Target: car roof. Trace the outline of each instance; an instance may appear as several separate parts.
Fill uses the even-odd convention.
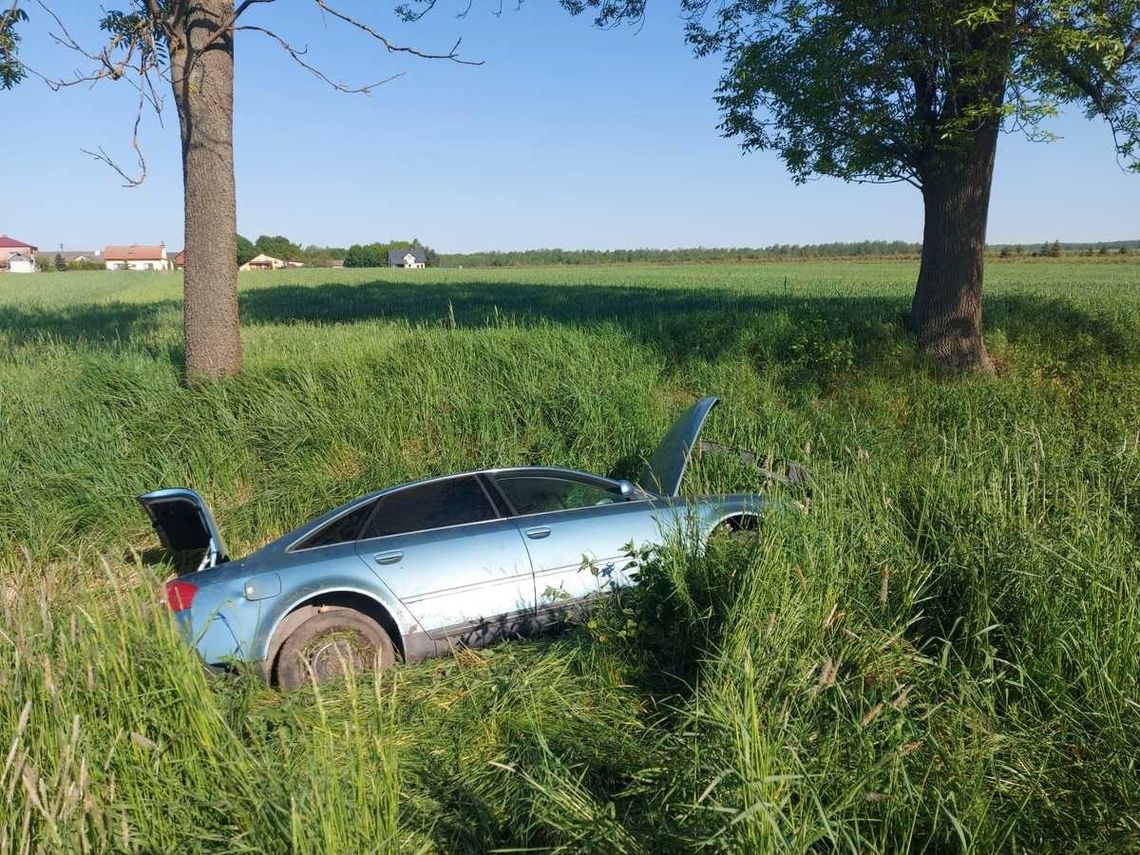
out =
[[[317,516],[270,542],[254,553],[284,551],[297,542],[328,523],[362,505],[390,493],[412,487],[458,478],[482,475],[489,476],[499,476],[507,474],[545,474],[553,476],[575,476],[591,480],[617,483],[615,479],[571,468],[550,466],[517,466],[488,468],[438,475],[398,484],[362,495]]]

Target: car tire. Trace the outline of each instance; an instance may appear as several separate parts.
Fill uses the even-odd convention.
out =
[[[737,545],[754,546],[759,540],[760,535],[759,522],[756,517],[746,516],[723,521],[714,528],[709,537],[710,541],[730,542]]]
[[[334,609],[313,616],[300,625],[283,643],[277,661],[276,682],[284,690],[293,690],[312,683],[323,685],[344,678],[347,667],[356,673],[385,669],[395,662],[395,652],[391,639],[381,626],[363,614],[350,609]]]

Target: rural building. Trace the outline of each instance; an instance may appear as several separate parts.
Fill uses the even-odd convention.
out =
[[[26,255],[20,253],[16,253],[8,257],[7,263],[9,272],[14,274],[23,273],[32,273],[37,272],[38,267],[34,256]]]
[[[185,250],[181,250],[173,256],[173,264],[176,270],[183,270],[185,266]]]
[[[60,256],[65,262],[72,263],[101,262],[102,259],[99,251],[91,250],[76,250],[62,251],[56,254]]]
[[[127,246],[117,245],[107,246],[103,252],[103,259],[107,270],[166,271],[173,269],[171,262],[167,255],[165,244],[158,245],[131,245]]]
[[[293,264],[270,256],[262,252],[239,267],[239,270],[244,272],[251,271],[256,271],[277,270],[289,266],[293,266]]]
[[[39,249],[35,246],[4,235],[0,235],[0,269],[5,270],[9,269],[10,260],[13,256],[18,255],[34,260],[35,254]]]
[[[389,268],[422,268],[426,267],[426,256],[422,248],[418,247],[389,250],[388,255]]]

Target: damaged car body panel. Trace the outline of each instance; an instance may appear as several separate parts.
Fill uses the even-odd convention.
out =
[[[260,667],[265,676],[289,688],[336,673],[348,663],[410,661],[445,653],[458,644],[477,646],[534,631],[616,587],[632,583],[629,550],[662,543],[694,526],[702,539],[727,520],[760,517],[766,502],[760,495],[679,497],[680,482],[704,421],[718,399],[704,398],[689,409],[674,425],[650,459],[639,485],[556,466],[503,468],[436,477],[379,491],[336,508],[240,559],[232,559],[201,496],[185,488],[155,491],[140,498],[165,547],[190,559],[183,568],[197,567],[167,583],[167,601],[184,631],[208,666],[240,661]]]

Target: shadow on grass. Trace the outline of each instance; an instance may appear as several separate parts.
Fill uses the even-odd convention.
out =
[[[491,281],[454,284],[377,282],[354,285],[333,282],[316,286],[284,285],[246,290],[239,295],[242,324],[346,324],[374,320],[471,329],[508,324],[525,327],[549,324],[588,329],[609,321],[639,343],[653,347],[673,364],[738,352],[759,362],[776,361],[804,379],[840,374],[852,368],[878,364],[885,368],[905,357],[910,342],[902,323],[908,304],[907,297],[870,295],[816,296],[677,288],[525,284]],[[1012,344],[1038,347],[1070,362],[1098,358],[1133,361],[1140,350],[1137,318],[1123,309],[1098,311],[1057,299],[1041,300],[1022,294],[1007,294],[986,298],[986,330]],[[0,305],[0,339],[14,346],[44,340],[116,346],[135,343],[169,327],[181,308],[178,300],[150,302],[82,304],[50,309]]]
[[[0,306],[0,340],[6,339],[9,344],[18,345],[47,341],[70,343],[89,343],[113,346],[134,343],[158,331],[174,317],[181,315],[181,301],[164,300],[150,303],[126,303],[120,302],[77,304],[54,308],[25,308],[9,304]]]

